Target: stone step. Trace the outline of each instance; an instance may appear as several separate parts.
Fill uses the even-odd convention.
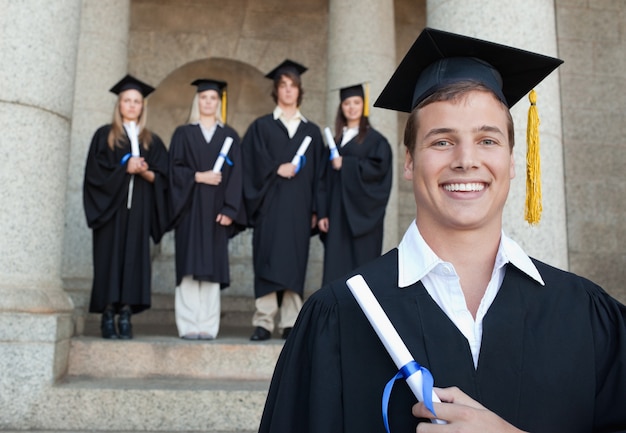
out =
[[[261,343],[249,341],[249,328],[222,328],[217,339],[209,341],[201,340],[190,341],[181,339],[174,335],[156,334],[146,333],[141,326],[136,325],[135,336],[132,340],[105,340],[96,336],[89,335],[72,338],[70,344],[68,376],[83,376],[95,378],[147,378],[156,377],[247,380],[270,380],[284,341],[276,338]]]
[[[42,402],[32,414],[29,423],[35,430],[45,429],[55,431],[79,431],[83,432],[97,430],[132,432],[136,431],[203,432],[248,432],[257,431],[269,384],[267,380],[254,381],[218,380],[173,377],[151,378],[102,378],[69,376],[54,386],[49,398]]]
[[[251,328],[223,326],[217,339],[209,341],[189,341],[178,338],[175,328],[168,324],[134,323],[134,338],[130,340],[105,340],[100,338],[97,323],[87,321],[84,335],[73,337],[70,342],[68,369],[66,376],[49,390],[49,396],[29,415],[28,428],[58,432],[161,432],[249,433],[257,431],[274,367],[283,345],[283,339],[275,338],[259,344],[249,340]]]

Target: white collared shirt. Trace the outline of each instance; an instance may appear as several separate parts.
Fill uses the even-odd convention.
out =
[[[493,302],[499,290],[505,274],[505,265],[509,262],[544,286],[543,280],[535,266],[519,245],[502,232],[501,239],[491,277],[474,319],[467,307],[457,274],[453,265],[440,259],[427,244],[421,235],[414,220],[405,234],[398,247],[398,286],[403,289],[421,280],[429,294],[438,305],[467,339],[472,353],[475,368],[477,368],[481,344],[483,320],[489,308]]]
[[[358,135],[359,129],[358,125],[357,127],[350,128],[344,127],[343,129],[342,140],[340,146],[341,147],[342,147],[351,140]]]
[[[299,109],[296,112],[293,117],[289,118],[286,117],[282,109],[277,105],[273,112],[273,116],[274,120],[280,120],[285,126],[288,132],[289,137],[291,138],[294,136],[301,121],[303,122],[307,122],[307,120],[302,114]]]
[[[218,125],[223,126],[222,122],[217,121],[211,128],[207,128],[204,126],[199,122],[195,122],[194,125],[199,125],[203,136],[206,142],[210,143]]]

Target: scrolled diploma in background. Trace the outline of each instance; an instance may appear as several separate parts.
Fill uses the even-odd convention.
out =
[[[347,285],[392,359],[399,370],[406,365],[414,360],[408,349],[402,340],[386,314],[378,302],[364,279],[361,275],[355,275],[346,281]],[[417,371],[405,380],[418,401],[423,401],[422,388],[422,373]],[[441,402],[433,390],[432,395],[432,402]],[[435,419],[432,423],[445,424],[445,421]]]
[[[309,136],[305,136],[303,140],[291,162],[293,164],[297,167],[296,172],[299,170],[301,164],[301,160],[312,140],[313,139]]]
[[[330,159],[333,159],[338,156],[338,153],[336,144],[332,135],[332,133],[329,127],[326,127],[324,130],[325,137],[330,150]]]
[[[228,153],[233,142],[233,137],[226,137],[222,146],[220,152],[212,170],[212,171],[216,173],[221,172],[222,167],[226,157],[227,157]]]
[[[139,132],[136,124],[133,120],[129,124],[127,131],[130,140],[131,148],[131,156],[136,157],[140,156],[138,137]],[[134,185],[134,174],[130,177],[128,194],[127,205],[127,209],[130,209],[132,205],[132,200]]]

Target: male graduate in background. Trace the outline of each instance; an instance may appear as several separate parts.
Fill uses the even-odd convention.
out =
[[[391,432],[560,433],[626,432],[626,308],[592,282],[529,257],[502,230],[503,210],[515,172],[513,157],[513,124],[509,109],[560,64],[561,60],[428,28],[418,38],[376,102],[377,106],[411,113],[405,131],[406,154],[403,177],[412,182],[416,205],[416,217],[397,248],[354,272],[363,276],[416,361],[432,373],[436,393],[442,402],[433,404],[434,413],[415,398],[404,381],[397,384],[390,395],[386,414]],[[285,433],[386,432],[381,410],[383,388],[399,372],[345,284],[349,275],[316,292],[306,303],[276,365],[259,432]],[[434,417],[448,424],[429,423]]]
[[[251,341],[262,341],[270,338],[275,326],[275,318],[280,311],[278,326],[283,338],[287,338],[301,308],[311,232],[317,225],[315,203],[319,179],[323,168],[323,144],[319,127],[305,118],[299,110],[303,94],[301,76],[307,69],[303,66],[290,60],[286,60],[265,76],[273,81],[272,97],[277,105],[273,112],[257,119],[250,125],[242,141],[242,151],[244,167],[244,197],[250,226],[254,227],[253,244],[255,311],[252,322],[255,328]],[[294,165],[294,157],[307,136],[311,141],[304,153]]]

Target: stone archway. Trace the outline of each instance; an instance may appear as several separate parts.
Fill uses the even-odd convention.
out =
[[[176,126],[186,123],[195,89],[190,83],[197,78],[209,78],[222,80],[228,82],[228,114],[227,123],[243,136],[248,126],[255,118],[272,110],[274,106],[271,96],[271,81],[265,78],[263,73],[251,66],[235,60],[220,58],[210,58],[190,62],[173,71],[159,84],[157,89],[149,100],[149,127],[157,133],[169,148],[169,141]]]

